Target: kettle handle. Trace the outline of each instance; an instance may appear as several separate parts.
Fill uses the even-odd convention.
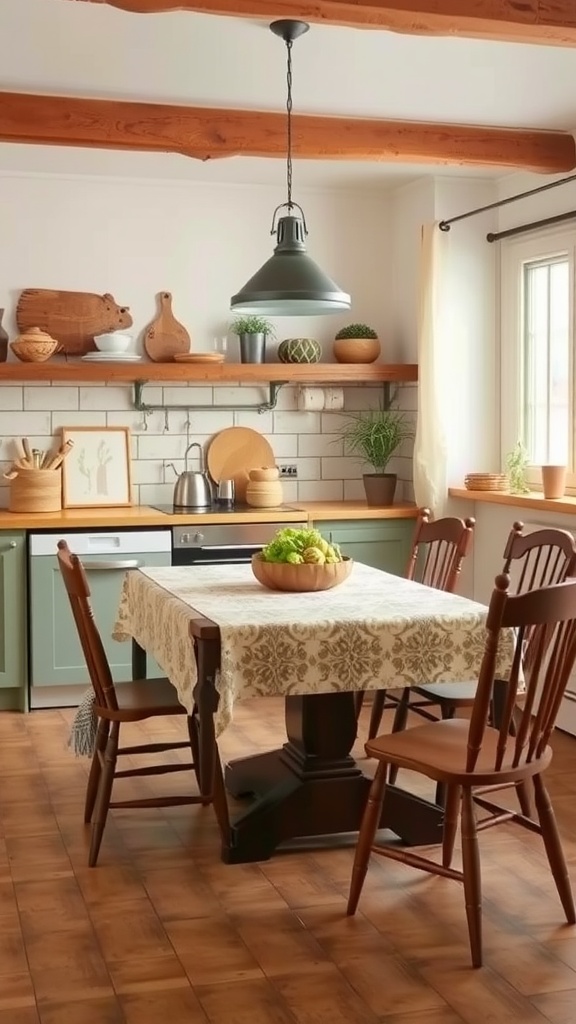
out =
[[[201,444],[198,442],[191,442],[187,447],[185,451],[185,471],[188,471],[188,452],[193,448],[197,447],[200,453],[199,458],[200,468],[200,472],[204,473],[203,456],[203,450]]]

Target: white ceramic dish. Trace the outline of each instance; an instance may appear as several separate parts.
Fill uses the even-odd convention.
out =
[[[124,332],[113,332],[111,333],[105,333],[94,338],[96,346],[100,352],[113,353],[121,353],[126,351],[132,343],[132,335]]]
[[[82,356],[82,361],[97,362],[136,362],[142,360],[142,356],[133,353],[123,352],[119,353],[115,352],[92,352]]]

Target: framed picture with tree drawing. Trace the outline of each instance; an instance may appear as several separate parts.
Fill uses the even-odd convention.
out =
[[[63,463],[63,508],[122,506],[131,505],[131,469],[130,430],[123,427],[62,427],[62,442],[73,441],[73,446]]]

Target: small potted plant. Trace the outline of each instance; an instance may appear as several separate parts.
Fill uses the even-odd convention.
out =
[[[414,436],[412,427],[402,412],[391,409],[387,410],[382,407],[376,410],[369,410],[351,414],[339,433],[344,439],[348,452],[360,456],[361,460],[373,467],[374,472],[364,474],[363,478],[368,506],[387,506],[393,504],[398,475],[386,472],[387,465],[404,440],[410,439]]]
[[[266,341],[267,337],[275,338],[275,330],[271,321],[260,315],[247,315],[235,318],[230,327],[231,331],[239,337],[240,345],[240,357],[242,363],[265,363]]]
[[[371,363],[377,359],[381,350],[380,343],[376,332],[367,325],[355,323],[343,328],[336,333],[333,349],[336,360],[341,363]]]

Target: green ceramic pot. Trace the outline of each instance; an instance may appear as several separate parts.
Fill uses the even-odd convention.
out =
[[[281,363],[291,363],[304,364],[317,363],[321,360],[322,348],[319,342],[314,339],[306,338],[290,338],[282,341],[278,348],[278,357]]]

